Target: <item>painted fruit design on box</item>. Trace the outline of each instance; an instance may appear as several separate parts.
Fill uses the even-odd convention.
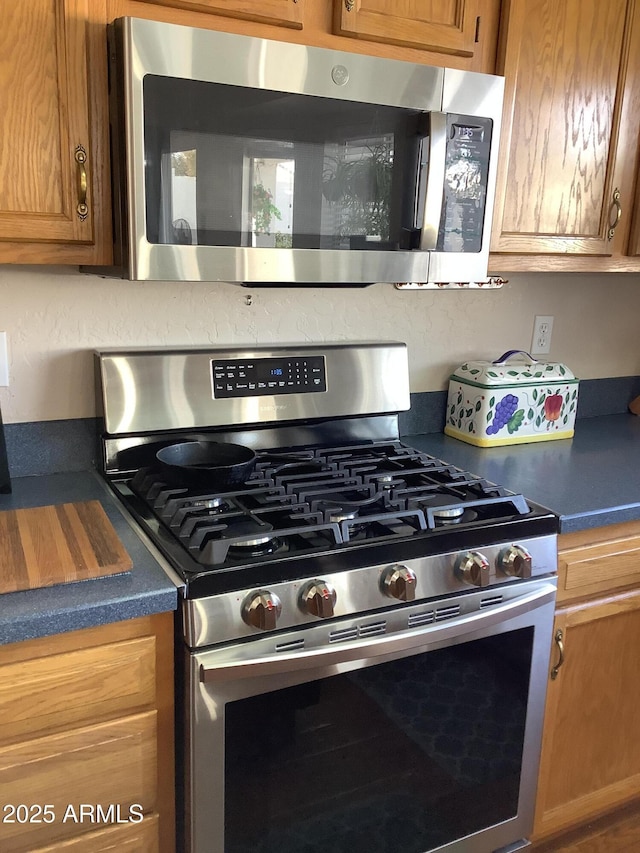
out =
[[[481,391],[474,395],[469,394],[470,388],[461,386],[449,398],[447,422],[453,427],[471,434],[490,437],[508,435],[516,438],[519,431],[538,434],[555,430],[561,431],[572,428],[575,417],[578,390],[574,384],[555,387],[518,388],[500,391],[494,389]]]

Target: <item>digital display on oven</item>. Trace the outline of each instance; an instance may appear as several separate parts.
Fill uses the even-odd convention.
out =
[[[326,392],[326,373],[324,356],[306,356],[289,358],[254,358],[230,360],[213,360],[211,364],[213,383],[214,399],[248,397],[281,394]]]

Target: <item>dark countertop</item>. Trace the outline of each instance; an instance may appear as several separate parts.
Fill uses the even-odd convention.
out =
[[[163,569],[160,556],[154,556],[152,545],[148,547],[121,510],[119,503],[96,473],[87,471],[18,478],[12,480],[13,494],[0,494],[0,511],[96,499],[100,501],[133,562],[133,568],[129,573],[102,578],[91,579],[34,590],[9,593],[0,596],[0,644],[5,644],[177,609],[178,595],[176,584]]]
[[[569,532],[640,519],[640,418],[629,413],[577,419],[574,439],[490,448],[477,448],[440,433],[402,436],[402,442],[520,493],[560,515],[560,532]],[[101,478],[92,470],[13,479],[13,494],[0,496],[0,510],[99,499],[135,565],[130,573],[0,596],[0,645],[177,609],[178,600],[177,580],[164,571],[162,557],[138,534]]]
[[[561,533],[571,532],[640,519],[640,418],[629,413],[577,419],[574,438],[491,448],[479,448],[440,433],[402,436],[403,442],[447,462],[488,479],[547,507],[559,515]]]

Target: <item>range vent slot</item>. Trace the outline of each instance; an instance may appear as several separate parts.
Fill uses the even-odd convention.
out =
[[[305,642],[304,638],[300,638],[276,644],[275,649],[276,652],[286,652],[290,651],[297,650],[304,648]]]
[[[358,633],[360,637],[367,637],[375,635],[384,634],[386,631],[386,621],[382,620],[377,622],[359,626]]]
[[[408,628],[416,627],[433,622],[435,617],[434,610],[418,613],[410,614],[408,618]]]
[[[448,619],[453,618],[459,615],[461,611],[460,605],[453,605],[437,609],[436,608],[435,615],[435,621],[442,621]]]
[[[489,598],[482,599],[480,603],[480,609],[490,607],[502,603],[503,599],[503,595],[496,595]]]
[[[329,643],[335,643],[350,640],[356,640],[358,637],[358,629],[354,627],[352,628],[338,629],[329,633]]]

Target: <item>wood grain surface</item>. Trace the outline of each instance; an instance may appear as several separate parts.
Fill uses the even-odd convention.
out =
[[[0,512],[0,593],[44,587],[126,572],[132,568],[132,562],[98,500]]]
[[[476,42],[476,19],[480,9],[476,0],[440,0],[436,2],[429,0],[362,0],[348,8],[343,0],[334,0],[335,15],[334,22],[337,32],[343,35],[361,39],[422,48],[436,52],[472,57],[479,46]]]
[[[635,3],[619,0],[603,3],[592,0],[506,0],[502,5],[501,37],[497,69],[506,81],[494,224],[491,251],[534,255],[621,255],[628,233],[637,158],[638,120],[635,62],[628,59],[637,54],[639,8]],[[608,232],[615,219],[614,192],[619,189],[622,217],[610,240]],[[529,258],[529,269],[539,269]]]

